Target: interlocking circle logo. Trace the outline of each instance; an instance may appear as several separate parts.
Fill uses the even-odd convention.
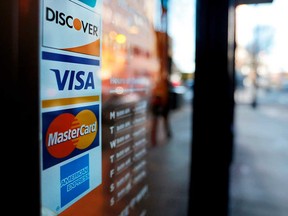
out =
[[[88,148],[93,142],[97,134],[98,130],[98,123],[97,118],[93,112],[89,110],[83,110],[75,116],[70,113],[64,113],[56,117],[51,123],[48,128],[46,135],[46,146],[47,150],[53,157],[58,158],[62,158],[66,157],[73,152],[75,148],[82,150]]]

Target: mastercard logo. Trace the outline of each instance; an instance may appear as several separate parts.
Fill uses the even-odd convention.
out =
[[[49,154],[56,158],[62,158],[66,157],[72,153],[76,149],[83,150],[89,147],[94,141],[98,131],[98,123],[97,118],[93,112],[89,110],[83,110],[76,115],[76,116],[70,113],[65,113],[61,114],[54,119],[50,124],[47,130],[45,143],[47,150]]]

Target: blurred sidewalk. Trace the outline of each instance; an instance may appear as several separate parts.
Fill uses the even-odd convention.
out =
[[[185,98],[182,106],[178,109],[171,111],[170,117],[170,121],[172,132],[172,137],[169,139],[165,137],[162,121],[159,125],[159,132],[160,142],[154,147],[150,147],[147,160],[148,166],[148,174],[149,198],[147,201],[147,215],[152,216],[187,216],[188,205],[190,165],[191,129],[192,122],[191,101],[187,98]]]
[[[236,105],[235,112],[235,139],[234,162],[231,168],[231,212],[230,216],[288,216],[288,122],[288,104],[264,103],[266,104],[259,104],[255,110],[249,105]]]
[[[288,216],[288,104],[262,103],[254,110],[249,104],[235,105],[235,138],[234,159],[231,169],[230,200],[230,216]],[[192,110],[191,101],[186,99],[184,105],[180,108],[172,112],[170,118],[173,135],[171,139],[160,142],[155,148],[150,148],[147,160],[148,162],[148,181],[150,197],[147,205],[148,207],[148,216],[187,216],[189,190],[189,181],[191,145]]]

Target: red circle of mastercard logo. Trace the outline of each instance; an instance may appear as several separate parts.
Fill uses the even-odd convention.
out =
[[[67,156],[72,153],[75,148],[82,150],[88,148],[93,142],[97,134],[98,128],[98,124],[97,119],[95,115],[92,111],[88,110],[84,110],[75,115],[68,113],[64,113],[56,117],[51,123],[48,128],[46,135],[46,147],[48,151],[53,157],[58,158],[63,158]]]

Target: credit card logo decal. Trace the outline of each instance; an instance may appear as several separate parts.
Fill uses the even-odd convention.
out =
[[[99,57],[100,55],[101,20],[100,15],[94,12],[83,7],[79,7],[78,5],[73,2],[68,1],[46,0],[43,7],[43,46],[45,47],[84,54],[91,55]],[[92,6],[95,1],[86,1]]]
[[[93,8],[96,6],[96,0],[78,0],[81,2]]]
[[[93,106],[87,107],[83,109],[79,108],[43,113],[43,118],[45,121],[45,125],[43,125],[43,134],[45,134],[45,138],[43,141],[43,165],[44,169],[48,168],[77,155],[99,146],[99,135],[98,130],[99,106],[94,104]]]
[[[86,155],[65,165],[60,167],[61,189],[61,207],[65,206],[68,203],[81,194],[89,189],[89,181],[90,177],[89,172],[89,155]]]

